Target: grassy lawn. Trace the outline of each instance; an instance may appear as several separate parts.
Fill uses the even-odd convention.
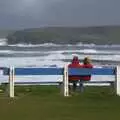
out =
[[[110,87],[109,88],[105,87],[88,87],[86,88],[84,93],[81,93],[77,92],[72,94],[72,96],[68,97],[63,97],[60,93],[60,91],[58,87],[54,86],[31,86],[27,87],[23,86],[21,87],[17,87],[15,88],[16,94],[15,92],[16,98],[14,99],[10,99],[7,97],[3,97],[1,92],[0,99],[0,120],[120,120],[120,97],[116,96]]]

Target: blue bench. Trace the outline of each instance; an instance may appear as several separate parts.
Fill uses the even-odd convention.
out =
[[[23,76],[23,75],[25,76],[34,75],[32,76],[37,75],[62,75],[66,77],[65,79],[67,79],[68,75],[108,75],[106,76],[110,75],[117,76],[117,68],[115,67],[113,68],[91,68],[93,69],[85,68],[68,68],[70,69],[66,68],[68,69],[64,68],[12,68],[8,69],[10,68],[5,68],[4,71],[4,75],[9,75],[11,79],[11,80],[15,78],[15,76]],[[94,82],[93,83],[97,82],[95,83],[110,83],[110,81],[96,81]],[[55,82],[53,83],[57,83],[59,82]],[[91,82],[92,84],[92,80]],[[11,75],[13,76],[10,76]],[[12,84],[11,85],[12,87]]]

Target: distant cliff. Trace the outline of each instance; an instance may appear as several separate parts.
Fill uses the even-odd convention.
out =
[[[1,28],[0,33],[0,38],[6,38],[6,36],[8,36],[10,34],[14,33],[16,31],[12,30],[2,30]]]
[[[9,45],[10,44],[24,43],[39,44],[45,43],[66,44],[75,44],[79,42],[86,43],[105,44],[120,44],[120,26],[100,26],[96,27],[52,27],[40,28],[28,29],[17,31],[12,34],[9,34],[7,37]]]

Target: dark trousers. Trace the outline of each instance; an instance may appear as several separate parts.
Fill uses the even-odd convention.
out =
[[[76,91],[77,87],[77,81],[74,81],[73,84],[73,91]]]
[[[71,86],[69,84],[69,89],[75,92],[77,88],[77,82],[79,81],[73,80],[72,80],[68,82],[72,83],[72,89]]]
[[[80,92],[83,92],[84,90],[84,81],[83,80],[79,80],[79,86]]]
[[[82,92],[84,91],[84,81],[82,80],[78,80],[80,81],[76,80],[78,81],[74,80],[69,82],[72,83],[72,87],[73,85],[72,90],[73,91],[75,92],[77,88],[77,84],[79,81],[79,91]],[[70,84],[69,86],[70,91],[71,89]]]

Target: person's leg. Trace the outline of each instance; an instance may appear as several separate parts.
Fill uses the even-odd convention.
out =
[[[79,82],[80,92],[83,92],[84,90],[84,86],[83,82],[85,81],[81,80]]]
[[[69,86],[68,84],[69,92],[71,92],[71,81],[69,81]]]
[[[76,81],[73,81],[73,90],[75,93],[77,85]]]

